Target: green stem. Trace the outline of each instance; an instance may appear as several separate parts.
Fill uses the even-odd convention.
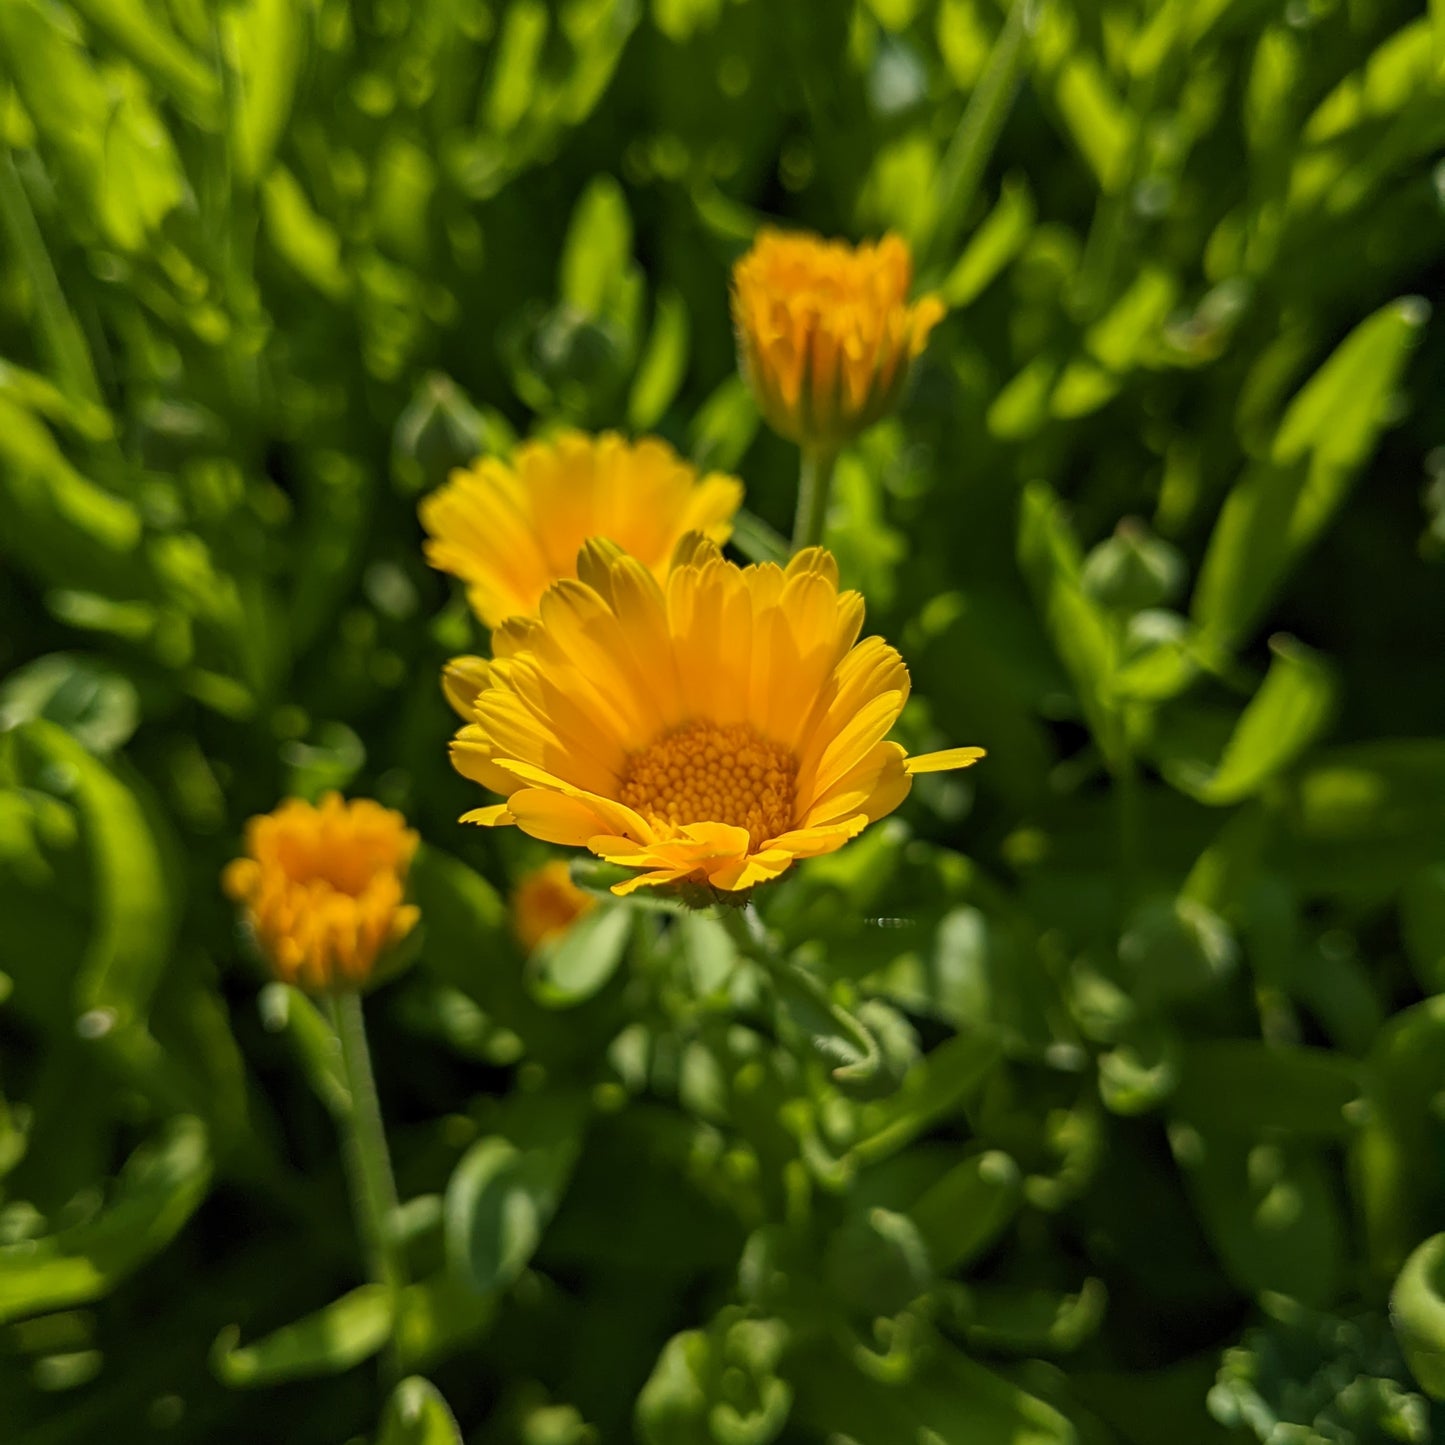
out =
[[[360,992],[349,989],[329,999],[331,1019],[339,1040],[344,1073],[352,1104],[341,1124],[343,1151],[356,1222],[364,1246],[372,1279],[398,1294],[406,1283],[406,1268],[394,1234],[398,1199],[367,1041]]]
[[[936,265],[954,249],[986,166],[1014,100],[1028,56],[1025,43],[1034,25],[1035,0],[1012,0],[1007,18],[940,165],[936,188],[938,198],[936,223],[927,257]]]
[[[878,1072],[883,1060],[876,1040],[863,1022],[834,1001],[825,984],[789,959],[780,957],[752,903],[739,908],[725,907],[722,918],[742,954],[760,964],[770,976],[780,1006],[810,1042],[815,1051],[830,1064],[833,1078],[842,1085],[868,1084]]]
[[[831,483],[837,452],[804,444],[801,451],[798,502],[791,549],[794,554],[822,543]]]
[[[765,963],[773,963],[776,959],[770,940],[754,905],[749,903],[741,907],[724,906],[722,910],[722,921],[743,954]]]

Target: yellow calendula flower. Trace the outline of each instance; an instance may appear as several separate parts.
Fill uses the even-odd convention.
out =
[[[226,893],[242,906],[268,964],[278,978],[314,993],[361,986],[369,977],[380,955],[415,927],[419,911],[404,902],[405,878],[419,839],[401,815],[365,798],[348,802],[331,792],[316,806],[295,798],[285,800],[272,813],[250,818],[245,833],[246,856],[228,864],[221,879]]]
[[[860,245],[765,229],[733,269],[732,308],[742,370],[769,424],[782,435],[805,445],[834,449],[896,406],[909,369],[947,308],[934,296],[909,303],[913,264],[907,243],[891,232],[877,243]]]
[[[567,864],[560,860],[552,860],[532,870],[522,878],[512,893],[511,906],[513,930],[529,954],[546,941],[563,933],[596,905],[596,899],[579,888],[573,881]]]
[[[732,894],[782,874],[796,859],[832,852],[905,799],[914,773],[967,766],[983,755],[976,747],[912,757],[886,738],[908,698],[909,675],[898,653],[876,636],[857,643],[865,609],[859,593],[839,590],[836,563],[822,548],[807,549],[787,565],[737,566],[704,537],[686,538],[665,582],[615,547],[593,541],[579,555],[577,580],[556,583],[542,598],[539,620],[513,626],[468,705],[470,720],[451,744],[454,767],[507,800],[463,816],[483,825],[515,824],[543,841],[586,847],[602,858],[642,871],[613,890],[690,881]]]
[[[701,476],[664,441],[651,437],[632,442],[614,433],[592,436],[573,431],[520,446],[509,463],[488,457],[453,473],[448,482],[421,502],[420,517],[428,536],[424,551],[430,564],[465,581],[473,610],[489,629],[511,616],[535,616],[543,592],[555,580],[574,577],[577,551],[591,537],[603,537],[619,545],[660,577],[683,534],[697,530],[722,544],[731,535],[731,519],[742,501],[743,487],[737,479],[717,473]]]

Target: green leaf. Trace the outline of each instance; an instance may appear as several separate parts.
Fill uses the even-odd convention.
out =
[[[351,278],[342,262],[340,237],[332,226],[317,214],[297,179],[284,165],[276,164],[266,177],[261,191],[262,213],[268,238],[278,253],[303,278],[329,299],[340,302],[351,293]]]
[[[192,118],[210,130],[216,127],[221,117],[221,91],[215,74],[162,22],[163,13],[138,0],[73,0],[74,8],[105,37],[189,112]]]
[[[1149,702],[1165,701],[1182,693],[1196,677],[1199,671],[1187,622],[1175,613],[1160,609],[1147,609],[1131,615],[1126,624],[1119,668],[1114,679],[1114,691],[1120,698]]]
[[[822,1257],[822,1277],[830,1293],[841,1303],[848,1314],[870,1319],[882,1316],[894,1316],[927,1291],[931,1283],[931,1263],[920,1231],[910,1216],[876,1206],[863,1214],[850,1216],[827,1238]]]
[[[480,1296],[450,1271],[443,1270],[405,1288],[399,1297],[394,1332],[395,1345],[402,1368],[427,1369],[458,1352],[482,1334],[497,1314],[497,1296]]]
[[[957,1034],[925,1055],[888,1099],[864,1107],[860,1117],[860,1137],[850,1155],[859,1164],[870,1164],[892,1156],[919,1136],[979,1087],[1000,1056],[1001,1045],[992,1030],[977,1030],[968,1034]]]
[[[1178,283],[1173,273],[1156,266],[1143,266],[1128,288],[1087,332],[1086,345],[1092,357],[1114,375],[1124,374],[1144,361],[1177,303]]]
[[[707,1330],[690,1330],[674,1336],[664,1347],[636,1400],[636,1429],[644,1445],[767,1445],[778,1438],[788,1422],[793,1397],[792,1388],[777,1370],[789,1340],[788,1327],[778,1319],[743,1318],[739,1309],[728,1307],[713,1320]]]
[[[128,741],[139,723],[139,698],[131,680],[88,657],[59,653],[41,657],[10,674],[0,685],[0,732],[40,717],[60,726],[90,752],[105,757]]]
[[[633,238],[632,221],[622,189],[610,175],[599,175],[592,180],[574,208],[562,255],[560,273],[560,298],[585,316],[601,319],[611,316],[620,283],[633,267],[632,254]]]
[[[345,1372],[378,1352],[391,1337],[395,1304],[390,1288],[380,1284],[367,1284],[355,1289],[324,1308],[278,1330],[249,1346],[238,1347],[239,1330],[231,1325],[217,1337],[212,1350],[212,1366],[220,1381],[233,1388],[247,1388]]]
[[[1112,767],[1122,765],[1127,756],[1121,724],[1113,703],[1113,682],[1118,663],[1118,641],[1102,609],[1084,590],[1081,583],[1082,558],[1078,544],[1063,517],[1061,503],[1044,483],[1034,483],[1025,490],[1020,506],[1018,549],[1020,564],[1026,574],[1054,647],[1070,676],[1094,740]]]
[[[504,1126],[505,1132],[480,1140],[466,1152],[448,1184],[445,1201],[445,1239],[450,1266],[480,1294],[504,1289],[518,1277],[537,1248],[567,1186],[580,1149],[585,1110],[573,1096],[555,1093],[512,1100]]]
[[[76,1004],[82,1012],[101,1011],[107,1031],[144,1021],[152,994],[167,965],[176,920],[161,853],[148,816],[136,795],[119,777],[55,724],[37,719],[19,730],[23,742],[73,781],[71,795],[83,821],[96,892],[96,916],[87,949],[74,984]]]
[[[128,65],[101,69],[81,43],[72,17],[61,9],[26,0],[14,0],[0,9],[0,51],[25,58],[25,63],[7,67],[8,76],[40,135],[42,151],[51,159],[64,196],[83,208],[110,244],[126,252],[139,252],[185,195],[186,183],[172,139],[151,102],[141,77]],[[55,352],[56,365],[67,388],[95,403],[101,400],[80,333],[68,316],[9,154],[0,155],[0,216],[37,289],[42,333]]]
[[[977,298],[1021,251],[1033,227],[1036,207],[1026,180],[1021,176],[1010,176],[1004,180],[999,200],[969,240],[962,253],[939,287],[939,294],[950,307],[964,307]]]
[[[0,149],[0,225],[31,289],[39,344],[70,403],[104,416],[103,399],[86,339],[63,291],[16,166],[7,150]],[[24,54],[30,47],[8,27],[35,14],[28,6],[14,5],[0,12],[0,33],[15,55]],[[46,96],[55,85],[56,73],[44,54],[31,54],[29,67],[42,76]],[[0,436],[9,430],[8,425],[0,430]]]
[[[1198,1040],[1184,1046],[1180,1082],[1173,1096],[1171,1112],[1209,1132],[1220,1129],[1247,1132],[1274,1128],[1284,1133],[1323,1140],[1344,1138],[1352,1128],[1349,1110],[1364,1086],[1358,1062],[1323,1049],[1275,1045],[1244,1039],[1225,1040]]]
[[[1237,950],[1232,933],[1220,917],[1204,905],[1182,898],[1149,898],[1132,910],[1120,939],[1118,956],[1133,977],[1135,991],[1145,1005],[1171,1004],[1210,993],[1236,968]]]
[[[1392,903],[1398,896],[1401,882],[1440,858],[1440,838],[1445,835],[1445,743],[1435,737],[1362,743],[1323,750],[1291,779],[1284,817],[1288,832],[1287,865],[1298,887],[1306,894],[1328,894],[1373,903]]]
[[[1420,986],[1432,993],[1445,993],[1445,863],[1433,863],[1419,870],[1407,881],[1400,900],[1400,925],[1410,963]]]
[[[698,469],[718,469],[729,471],[736,468],[751,445],[761,425],[761,417],[750,391],[740,376],[732,375],[722,382],[695,413],[689,431],[690,454]]]
[[[1224,653],[1252,631],[1288,569],[1310,548],[1332,519],[1391,418],[1388,406],[1429,310],[1418,298],[1408,298],[1390,303],[1357,326],[1292,401],[1281,422],[1268,458],[1252,466],[1227,497],[1208,545],[1193,599],[1192,614],[1207,645]]]
[[[1049,1290],[1009,1286],[983,1285],[970,1288],[972,1311],[964,1332],[969,1344],[983,1351],[1001,1351],[1013,1354],[1066,1354],[1078,1349],[1096,1333],[1103,1320],[1107,1302],[1107,1292],[1101,1280],[1088,1278],[1077,1293],[1061,1295]]]
[[[20,1114],[0,1095],[0,1181],[23,1159],[27,1148],[29,1120],[26,1116]]]
[[[315,1094],[336,1118],[346,1118],[351,1112],[352,1100],[343,1065],[339,1038],[316,1005],[296,987],[278,981],[267,984],[258,996],[258,1006],[265,1027],[272,1032],[286,1032]]]
[[[600,904],[560,933],[544,941],[534,952],[529,963],[532,995],[543,1005],[555,1008],[573,1007],[588,1000],[606,985],[624,959],[632,934],[636,913],[627,903],[613,901]]]
[[[1424,1391],[1436,1400],[1445,1400],[1445,1232],[1428,1238],[1414,1250],[1400,1272],[1390,1296],[1390,1316],[1398,1338],[1413,1372]]]
[[[389,1397],[379,1428],[377,1445],[463,1445],[463,1438],[456,1420],[439,1391],[425,1379],[413,1376],[401,1381]]]
[[[918,1228],[936,1272],[942,1274],[966,1264],[984,1252],[1011,1222],[1022,1201],[1022,1177],[1014,1160],[1002,1151],[990,1150],[951,1168],[908,1209]]]
[[[1178,1039],[1171,1029],[1135,1024],[1114,1048],[1098,1057],[1098,1087],[1101,1100],[1112,1113],[1128,1117],[1146,1113],[1156,1108],[1173,1094],[1179,1077]]]
[[[931,1340],[923,1365],[913,1371],[905,1386],[880,1381],[851,1366],[836,1348],[819,1344],[789,1359],[789,1373],[797,1382],[795,1417],[820,1436],[880,1445],[906,1441],[929,1445],[942,1441],[971,1445],[1078,1445],[1080,1438],[1070,1421],[1053,1406],[941,1340]]]
[[[635,432],[648,431],[657,425],[676,395],[686,373],[690,327],[687,307],[681,295],[674,289],[664,288],[658,295],[652,329],[634,378],[628,404],[628,423]]]
[[[1221,1129],[1204,1131],[1177,1122],[1170,1130],[1171,1144],[1208,1238],[1230,1280],[1249,1294],[1271,1289],[1320,1308],[1332,1302],[1345,1280],[1346,1230],[1333,1177],[1314,1148],[1302,1141],[1259,1142],[1255,1137]]]
[[[840,1086],[869,1093],[879,1086],[890,1090],[895,1080],[887,1076],[878,1040],[857,1015],[837,1002],[826,984],[807,969],[791,960],[772,961],[769,973],[782,1017],[805,1038],[812,1050],[830,1066],[831,1077]]]
[[[760,518],[746,509],[741,509],[734,517],[732,543],[749,561],[758,563],[769,562],[785,565],[790,554],[786,539]]]
[[[1445,996],[1437,996],[1399,1012],[1379,1031],[1366,1061],[1366,1106],[1351,1156],[1351,1174],[1363,1216],[1369,1257],[1378,1274],[1394,1274],[1417,1242],[1445,1210],[1445,1127],[1437,1102],[1445,1091]]]
[[[205,1197],[212,1173],[205,1131],[198,1120],[184,1117],[171,1121],[158,1141],[137,1149],[122,1169],[113,1200],[94,1218],[51,1235],[0,1246],[0,1322],[88,1303],[106,1295],[124,1278],[164,1248],[183,1227]]]
[[[227,60],[233,72],[231,136],[237,168],[242,178],[253,183],[263,179],[290,117],[305,44],[303,13],[287,0],[246,0],[221,12],[221,26]]]
[[[130,598],[153,596],[155,588],[138,552],[143,528],[140,515],[129,502],[102,489],[78,473],[58,447],[49,430],[31,414],[0,395],[0,544],[8,558],[20,559],[26,572],[53,586],[83,586]]]
[[[1268,781],[1293,763],[1321,733],[1331,714],[1335,692],[1334,678],[1319,656],[1288,637],[1275,637],[1270,645],[1274,655],[1266,679],[1242,713],[1215,767],[1182,761],[1163,764],[1164,775],[1177,787],[1204,803],[1219,807],[1235,804],[1259,791]]]
[[[516,129],[525,117],[537,91],[537,69],[549,27],[548,9],[538,0],[513,0],[506,10],[492,65],[490,86],[484,101],[484,116],[489,129],[501,135]]]

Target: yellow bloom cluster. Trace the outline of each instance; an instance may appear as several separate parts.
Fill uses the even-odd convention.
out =
[[[277,978],[315,993],[364,985],[383,951],[400,941],[417,923],[417,908],[404,903],[405,878],[419,839],[399,814],[365,798],[346,802],[331,792],[316,806],[295,798],[285,800],[272,813],[251,818],[246,829],[245,856],[227,865],[222,884],[230,898],[242,905],[264,956]]]
[[[509,463],[490,457],[456,473],[420,506],[429,562],[464,581],[474,612],[491,631],[491,657],[459,657],[446,666],[442,686],[464,724],[451,745],[456,770],[504,799],[464,815],[472,823],[517,826],[540,840],[582,848],[635,872],[613,891],[687,882],[733,896],[780,875],[796,860],[832,852],[902,803],[916,773],[970,766],[983,752],[971,747],[913,757],[887,737],[908,699],[909,674],[897,652],[875,636],[859,641],[865,611],[859,593],[840,589],[837,564],[824,549],[808,546],[785,565],[738,566],[721,556],[743,489],[734,477],[699,474],[663,441],[569,432],[521,446]],[[767,231],[734,270],[732,304],[743,371],[775,429],[827,453],[895,405],[910,366],[945,310],[935,297],[910,303],[911,256],[898,236],[860,247]],[[359,984],[418,916],[402,899],[415,838],[398,815],[365,800],[345,804],[333,794],[317,808],[293,799],[247,826],[247,855],[226,870],[225,889],[243,905],[276,975],[315,990]],[[515,928],[529,950],[592,907],[559,862],[529,875],[513,897]]]
[[[732,309],[742,369],[768,422],[779,434],[806,445],[832,450],[896,406],[911,364],[946,311],[942,302],[931,295],[909,304],[913,265],[907,244],[891,233],[876,244],[853,247],[841,242],[765,229],[733,271]]]

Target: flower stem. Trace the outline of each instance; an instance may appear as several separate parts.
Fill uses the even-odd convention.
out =
[[[781,956],[752,903],[739,908],[725,906],[722,917],[740,952],[760,965],[770,978],[780,1006],[818,1054],[830,1065],[833,1080],[844,1086],[867,1085],[878,1073],[883,1062],[878,1043],[860,1019],[834,1001],[827,986],[807,970]]]
[[[352,1106],[341,1121],[342,1144],[353,1209],[372,1279],[397,1293],[406,1285],[406,1268],[394,1234],[398,1199],[367,1041],[360,991],[347,990],[330,998],[331,1019],[340,1043],[343,1070]]]
[[[1035,0],[1012,0],[1007,17],[942,161],[935,189],[938,196],[936,227],[926,254],[931,278],[933,266],[953,254],[980,180],[1011,108],[1030,54],[1026,42],[1037,23]]]
[[[819,545],[822,541],[836,452],[805,444],[801,450],[798,502],[791,549],[794,554],[806,548]]]

